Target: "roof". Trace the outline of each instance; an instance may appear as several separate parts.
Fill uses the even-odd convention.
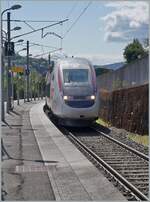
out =
[[[80,67],[85,68],[90,68],[88,67],[92,65],[89,60],[88,60],[84,58],[63,58],[65,59],[60,59],[56,62],[62,67],[77,68],[82,68]]]

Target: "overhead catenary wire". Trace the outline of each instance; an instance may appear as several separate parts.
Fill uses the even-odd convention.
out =
[[[42,31],[42,30],[53,26],[56,25],[63,23],[69,20],[67,19],[65,19],[65,20],[57,22],[58,23],[54,23],[50,25],[42,27],[43,28],[39,28],[35,30],[28,32],[27,32],[23,34],[18,35],[11,38],[12,39],[14,39],[25,35],[29,35],[30,34],[38,31]]]
[[[33,30],[36,30],[32,27],[34,26],[32,26],[28,23],[25,21],[24,22],[25,24]]]
[[[38,46],[41,46],[49,48],[57,49],[57,47],[51,46],[46,45],[32,42],[30,42],[30,44]],[[18,43],[20,44],[16,44],[16,46],[25,46],[27,44],[25,43]]]
[[[46,52],[42,54],[35,55],[34,58],[37,57],[38,57],[51,53],[58,51],[62,50],[60,49],[62,48],[60,48],[50,51]]]
[[[73,6],[71,8],[66,17],[67,18],[69,18],[75,9],[78,3],[79,2],[75,2]]]
[[[48,20],[50,21],[46,20],[11,20],[9,21],[16,22],[37,22],[41,23],[46,22],[58,22],[62,20]],[[7,23],[7,20],[5,19],[1,21],[6,21]]]
[[[66,36],[70,31],[73,27],[78,21],[85,12],[89,7],[92,3],[93,2],[89,2],[85,8],[84,8],[80,14],[76,19],[65,33],[63,37],[61,38],[65,38]]]

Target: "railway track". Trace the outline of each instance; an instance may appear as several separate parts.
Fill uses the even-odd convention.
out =
[[[95,128],[77,129],[63,128],[62,130],[66,133],[68,137],[73,143],[77,145],[79,149],[87,155],[94,163],[98,168],[103,170],[106,176],[113,184],[119,188],[122,193],[126,196],[128,200],[143,200],[147,201],[149,200],[148,196],[149,192],[149,157],[146,155],[110,137],[104,133]]]

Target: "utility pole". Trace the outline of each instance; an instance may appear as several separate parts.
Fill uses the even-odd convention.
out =
[[[27,79],[27,102],[31,101],[29,99],[29,73],[30,75],[29,68],[29,41],[27,41],[27,67],[26,71]]]
[[[51,58],[49,53],[48,58],[48,62],[50,68],[50,62]]]
[[[48,56],[48,60],[49,70],[51,74],[51,68],[50,70],[51,66],[50,63],[51,65],[51,57],[50,52]]]
[[[30,78],[30,83],[31,89],[30,87],[31,95],[31,102],[32,100],[32,95],[33,97],[32,88],[32,71],[29,73],[31,73]]]
[[[10,109],[11,111],[11,57],[12,56],[8,55],[8,59],[7,72],[7,112],[8,114]],[[8,39],[7,37],[8,42],[8,46],[10,46],[10,39],[11,41],[10,36],[10,12],[7,12],[7,27]]]
[[[0,71],[1,75],[1,120],[4,121],[5,120],[5,116],[4,103],[4,56],[3,41],[2,26],[2,14],[1,17],[1,73]]]
[[[24,81],[24,104],[26,101],[26,74],[25,70],[23,75]]]

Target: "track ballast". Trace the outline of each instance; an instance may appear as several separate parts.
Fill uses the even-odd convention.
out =
[[[98,168],[103,168],[104,171],[109,180],[122,191],[123,194],[126,195],[128,200],[148,200],[149,186],[149,157],[138,151],[127,146],[103,133],[94,128],[74,129],[67,128],[65,131],[70,139],[78,146],[80,150],[87,154],[96,164]]]

